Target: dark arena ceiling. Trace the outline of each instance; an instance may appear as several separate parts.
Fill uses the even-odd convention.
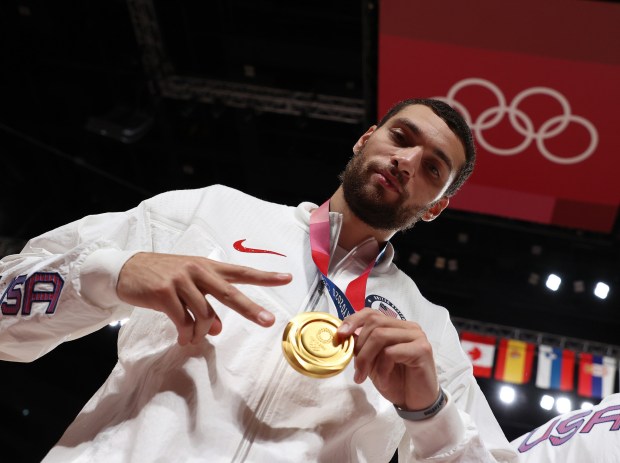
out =
[[[294,205],[305,200],[321,202],[338,186],[338,175],[349,158],[356,139],[377,119],[377,1],[257,1],[69,0],[51,2],[7,0],[0,5],[0,168],[4,198],[0,203],[0,254],[16,252],[31,237],[88,214],[129,209],[145,198],[164,191],[223,183],[268,200]],[[418,226],[395,239],[399,266],[411,275],[429,299],[448,308],[458,325],[521,334],[530,339],[565,338],[574,342],[585,341],[618,355],[620,320],[620,223],[608,234],[540,225],[447,209],[437,221]],[[63,346],[30,365],[0,362],[0,443],[6,454],[20,455],[19,461],[39,461],[110,372],[116,360],[116,328],[111,327]],[[532,385],[522,387],[516,408],[508,409],[496,399],[496,382],[479,380],[509,439],[546,422],[553,414],[538,407],[540,391]],[[561,273],[565,282],[557,293],[544,288],[544,279],[551,272]],[[593,285],[601,279],[612,288],[604,301],[592,296]],[[573,282],[582,281],[584,290],[576,293]]]

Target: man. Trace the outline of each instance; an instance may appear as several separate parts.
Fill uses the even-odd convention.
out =
[[[30,241],[21,255],[6,258],[2,265],[3,314],[0,347],[4,359],[27,361],[44,354],[58,343],[87,334],[114,320],[131,315],[119,336],[119,362],[104,385],[81,412],[45,461],[388,461],[398,446],[400,461],[513,461],[516,457],[502,433],[476,383],[446,310],[426,301],[410,279],[392,265],[391,235],[421,220],[434,220],[472,170],[475,155],[470,132],[460,116],[450,107],[435,100],[408,100],[392,109],[378,125],[372,127],[354,144],[354,155],[342,175],[342,185],[323,207],[304,202],[296,208],[267,203],[222,186],[162,194],[125,213],[87,217]],[[280,345],[285,326],[298,312],[327,311],[345,318],[336,335],[341,341],[355,335],[355,362],[338,375],[323,380],[303,376],[286,364]],[[326,261],[317,262],[317,228],[326,232]],[[331,297],[333,287],[345,289],[353,308]]]
[[[597,405],[591,409],[576,410],[556,417],[536,429],[512,442],[513,447],[518,451],[523,462],[540,463],[580,463],[584,462],[613,463],[620,461],[620,396],[619,392],[606,397]]]

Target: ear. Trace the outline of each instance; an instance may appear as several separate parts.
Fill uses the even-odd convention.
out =
[[[449,202],[449,197],[444,196],[437,201],[426,211],[422,217],[422,220],[429,222],[433,220],[440,215],[441,212],[448,206]]]
[[[355,144],[353,148],[353,153],[357,154],[361,151],[372,134],[376,129],[378,127],[375,125],[373,125],[361,136]]]

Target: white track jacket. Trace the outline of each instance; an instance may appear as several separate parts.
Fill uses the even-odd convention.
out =
[[[597,406],[589,410],[578,410],[555,417],[536,429],[512,442],[513,447],[518,450],[521,460],[525,463],[616,463],[620,461],[620,392],[605,397]]]
[[[303,203],[296,208],[268,203],[221,185],[197,190],[175,191],[159,195],[126,212],[89,216],[30,240],[21,254],[4,258],[0,264],[2,304],[0,324],[0,359],[31,362],[63,342],[86,335],[115,320],[130,317],[119,333],[117,366],[43,461],[50,462],[388,462],[398,447],[400,462],[426,461],[453,462],[516,461],[516,454],[505,438],[473,376],[470,363],[463,351],[447,311],[425,300],[413,282],[392,263],[393,253],[391,246],[371,273],[367,286],[366,305],[420,324],[433,346],[440,383],[449,395],[448,405],[432,419],[414,422],[403,420],[367,379],[361,386],[354,383],[352,363],[341,374],[325,379],[307,378],[291,368],[282,355],[281,336],[288,321],[301,311],[328,311],[335,314],[333,304],[324,293],[309,247],[309,215],[315,204]],[[277,322],[270,328],[259,327],[207,295],[223,323],[223,332],[197,345],[178,346],[175,325],[161,312],[130,306],[118,299],[115,289],[119,271],[128,258],[140,251],[195,255],[270,271],[289,272],[294,276],[291,284],[274,288],[240,285],[242,292],[275,314]],[[364,269],[366,259],[377,252],[377,242],[369,239],[330,267],[330,278],[343,288]],[[332,242],[336,242],[341,227],[341,215],[331,212]],[[246,252],[248,248],[272,252]]]

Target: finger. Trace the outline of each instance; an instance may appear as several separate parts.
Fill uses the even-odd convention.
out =
[[[428,364],[434,365],[434,358],[431,344],[425,339],[418,338],[408,343],[401,343],[392,345],[385,348],[385,354],[389,359],[395,363],[404,364],[410,367],[424,368]]]
[[[171,300],[163,311],[171,320],[174,324],[178,333],[178,343],[181,345],[185,345],[193,338],[193,329],[194,321],[180,300]]]
[[[374,367],[369,374],[372,378],[375,385],[380,388],[384,387],[383,382],[383,378],[389,378],[393,371],[396,365],[394,361],[387,355],[383,351],[377,358],[375,362]]]
[[[177,325],[177,329],[179,333],[178,342],[182,346],[186,345],[191,341],[193,336],[193,332],[194,320],[188,310],[184,310],[183,313],[184,316],[182,325]]]
[[[342,323],[337,330],[337,336],[339,341],[342,341],[346,339],[350,336],[356,333],[360,328],[364,326],[368,319],[373,316],[376,311],[368,308],[364,308],[363,310],[356,312],[356,313],[345,318]]]
[[[372,332],[373,329],[379,326],[388,326],[397,327],[401,326],[405,323],[412,323],[389,317],[375,310],[368,308],[366,308],[350,316],[345,318],[342,325],[338,329],[337,334],[340,341],[353,334],[359,335],[363,332]],[[363,341],[364,338],[358,340],[355,342]]]
[[[196,344],[208,333],[215,317],[214,312],[208,303],[205,297],[190,280],[185,284],[179,285],[177,290],[185,308],[190,312],[193,320],[192,335],[190,339],[191,343]]]
[[[216,317],[216,313],[208,302],[204,299],[206,306],[206,310],[204,310],[200,317],[195,317],[193,331],[193,336],[192,343],[197,344],[210,332]],[[221,327],[221,321],[220,324]]]
[[[208,332],[208,334],[214,336],[220,334],[222,330],[223,326],[221,320],[217,314],[215,312],[215,316]]]
[[[184,302],[184,306],[190,310],[195,319],[208,318],[212,316],[209,305],[204,295],[190,279],[186,283],[177,285],[178,297]]]
[[[368,320],[362,327],[358,334],[356,341],[356,347],[360,350],[368,341],[371,337],[378,341],[382,340],[385,341],[385,345],[403,342],[407,342],[420,337],[426,338],[424,334],[417,324],[400,320],[393,319],[382,314],[378,314],[378,316]],[[397,330],[395,331],[385,331],[387,330]]]
[[[386,347],[402,343],[407,343],[412,341],[412,333],[408,330],[398,327],[378,327],[371,330],[364,327],[357,340],[355,348],[356,358],[355,364],[356,370],[356,377],[360,382],[364,380],[375,367],[376,360]]]
[[[201,274],[202,280],[199,284],[201,290],[207,292],[217,299],[221,303],[234,310],[246,318],[262,326],[267,327],[273,325],[275,318],[273,314],[248,298],[237,288],[231,284],[225,281],[213,272],[205,272]]]
[[[215,261],[211,261],[213,269],[225,280],[230,283],[250,284],[262,286],[277,286],[287,284],[292,280],[292,275],[288,273],[271,272],[263,271],[249,267],[242,266]]]

